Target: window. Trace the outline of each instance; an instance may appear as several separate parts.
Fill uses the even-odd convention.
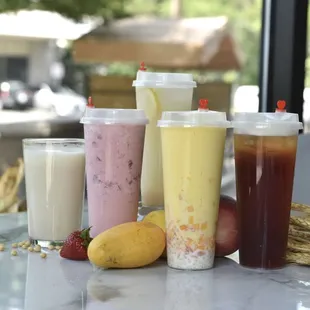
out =
[[[28,78],[28,59],[25,57],[0,57],[0,80],[19,80],[25,82],[27,82]]]

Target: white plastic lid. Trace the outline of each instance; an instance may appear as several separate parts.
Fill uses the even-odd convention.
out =
[[[228,128],[232,126],[228,120],[227,122],[226,114],[225,112],[207,111],[203,112],[197,111],[170,111],[168,112],[163,112],[161,119],[157,122],[158,127],[217,127]]]
[[[85,111],[84,116],[81,118],[80,123],[85,124],[94,124],[98,123],[103,124],[138,124],[145,125],[149,122],[143,110],[135,109],[109,109],[91,108],[87,107]]]
[[[294,134],[298,134],[298,131],[303,128],[302,124],[299,120],[298,115],[293,113],[279,112],[271,112],[269,113],[236,113],[232,122],[232,124],[235,133],[244,134],[264,136],[264,135],[271,136],[273,135],[278,136],[285,136]]]
[[[135,87],[141,87],[164,88],[193,88],[197,87],[197,83],[193,79],[192,74],[180,73],[170,73],[150,72],[139,70],[137,73],[136,80],[134,80],[132,85]]]

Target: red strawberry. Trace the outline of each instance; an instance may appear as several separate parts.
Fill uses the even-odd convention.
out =
[[[60,252],[60,256],[67,259],[76,260],[88,260],[87,251],[88,246],[92,239],[89,234],[90,228],[80,231],[76,231],[70,234],[67,238]]]

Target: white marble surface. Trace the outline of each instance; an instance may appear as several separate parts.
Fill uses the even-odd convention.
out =
[[[301,310],[310,309],[310,268],[305,267],[289,266],[282,270],[262,273],[243,269],[234,261],[228,258],[217,260],[214,270],[187,272],[169,269],[163,261],[147,268],[134,270],[96,270],[87,262],[73,262],[60,258],[58,253],[47,251],[48,255],[46,259],[42,259],[37,253],[29,253],[25,250],[18,250],[19,254],[16,258],[10,255],[10,246],[12,242],[27,239],[26,214],[0,216],[0,242],[6,242],[7,248],[6,252],[0,252],[0,310],[17,310],[21,309],[34,310],[86,310],[218,310]]]

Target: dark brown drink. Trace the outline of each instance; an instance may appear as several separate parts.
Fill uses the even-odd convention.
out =
[[[284,266],[287,246],[289,222],[292,194],[297,142],[297,136],[258,136],[235,134],[234,138],[235,148],[236,176],[238,217],[239,233],[239,257],[241,265],[252,268],[262,268],[267,269],[280,268]]]

